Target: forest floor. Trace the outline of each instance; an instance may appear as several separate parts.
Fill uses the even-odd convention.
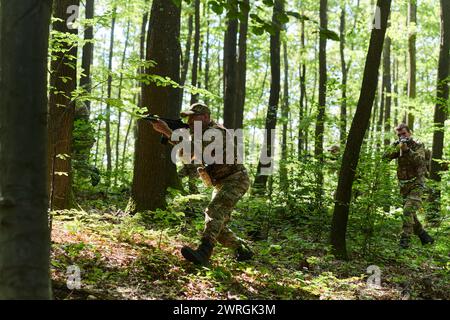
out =
[[[52,279],[55,299],[374,299],[378,300],[397,299],[450,299],[449,227],[444,225],[430,231],[438,241],[432,246],[422,247],[416,238],[410,250],[399,250],[396,231],[400,228],[400,220],[392,218],[392,227],[375,236],[361,249],[355,237],[349,237],[350,259],[346,261],[337,260],[330,252],[330,248],[327,244],[328,229],[326,223],[317,223],[304,213],[293,216],[280,212],[270,218],[270,228],[262,240],[250,242],[256,256],[249,262],[236,262],[232,253],[228,249],[218,246],[215,250],[210,268],[196,267],[183,259],[179,251],[183,245],[198,243],[199,234],[203,227],[202,208],[207,200],[204,196],[197,195],[189,197],[178,197],[169,211],[144,212],[130,217],[122,212],[123,205],[107,205],[100,200],[80,202],[78,210],[52,212]],[[231,226],[238,234],[247,238],[255,224],[246,213],[254,209],[252,200],[247,199],[242,201],[233,215]],[[68,266],[80,267],[81,288],[68,289],[67,280],[73,275]],[[372,270],[380,270],[381,287],[368,286],[369,275],[367,269],[370,265]]]

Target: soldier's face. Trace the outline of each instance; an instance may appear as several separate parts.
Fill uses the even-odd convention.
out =
[[[397,135],[400,139],[402,137],[405,138],[410,138],[411,134],[407,129],[403,128],[403,129],[397,131]]]
[[[198,115],[190,115],[188,119],[188,124],[191,130],[194,130],[194,125],[195,121],[199,121],[202,122],[202,128],[206,128],[208,125],[210,121],[210,118],[208,114],[202,114]]]

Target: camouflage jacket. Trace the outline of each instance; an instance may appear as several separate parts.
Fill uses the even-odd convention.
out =
[[[215,132],[211,132],[213,138],[209,139],[202,139],[202,144],[197,146],[202,149],[197,151],[202,153],[202,164],[196,164],[195,157],[195,150],[196,146],[194,142],[194,132],[191,133],[191,142],[192,160],[191,166],[196,167],[204,167],[213,180],[220,180],[237,172],[246,170],[243,164],[239,163],[237,153],[238,149],[236,143],[233,144],[233,149],[232,156],[228,155],[227,148],[227,140],[231,141],[231,133],[223,126],[212,121],[211,121],[208,127],[204,128],[202,134],[205,134],[206,130],[213,129],[218,130],[223,138],[222,145],[223,146],[221,163],[215,163],[211,164],[206,162],[203,156],[204,154],[211,154],[212,158],[216,156],[214,147],[211,145],[216,137],[212,134]],[[229,157],[227,162],[227,156]]]
[[[409,146],[409,149],[406,151],[402,151],[402,154],[400,156],[400,151],[395,147],[393,145],[389,151],[385,153],[384,157],[390,160],[397,159],[397,176],[400,181],[406,181],[415,180],[420,183],[423,183],[427,172],[426,165],[425,147],[423,143],[413,140]],[[392,148],[396,148],[393,152]]]

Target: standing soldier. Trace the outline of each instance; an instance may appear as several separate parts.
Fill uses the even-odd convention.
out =
[[[187,246],[182,248],[181,252],[185,259],[199,265],[205,266],[209,264],[209,260],[212,254],[214,246],[218,242],[227,247],[234,249],[236,258],[239,261],[250,260],[253,254],[245,242],[234,234],[227,226],[236,203],[241,199],[248,189],[250,184],[249,177],[245,168],[242,164],[238,163],[237,157],[234,157],[234,163],[221,163],[206,164],[202,156],[202,163],[198,169],[200,176],[205,183],[214,186],[214,190],[212,198],[205,211],[205,226],[201,240],[200,246],[195,250]],[[190,129],[191,137],[194,138],[194,122],[200,122],[203,133],[209,129],[220,130],[224,139],[223,146],[226,145],[226,136],[229,134],[226,128],[214,122],[210,117],[210,110],[205,104],[197,103],[191,106],[190,110],[180,113],[184,117],[188,117],[188,122]],[[154,129],[163,134],[170,139],[172,131],[163,120],[156,122],[152,122]],[[202,154],[208,144],[203,141],[201,143]],[[225,152],[228,149],[224,147],[223,159],[227,159]],[[179,142],[171,141],[172,145]]]
[[[422,198],[422,194],[425,187],[426,164],[425,155],[425,148],[423,144],[418,141],[412,139],[410,130],[408,126],[404,124],[400,124],[395,129],[399,140],[394,143],[397,149],[384,155],[390,160],[397,159],[397,175],[400,186],[400,192],[404,200],[403,215],[403,230],[400,241],[401,248],[408,248],[410,244],[410,239],[413,233],[419,237],[423,245],[428,244],[432,244],[434,240],[423,228],[417,217],[417,211],[421,208]]]

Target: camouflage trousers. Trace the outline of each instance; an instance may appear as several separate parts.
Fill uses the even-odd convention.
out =
[[[210,202],[205,210],[205,228],[203,233],[203,237],[206,238],[214,244],[218,242],[224,246],[230,248],[235,249],[244,244],[243,240],[239,238],[231,231],[227,225],[230,220],[232,211],[237,203],[247,191],[250,185],[250,181],[247,172],[238,172],[224,179],[219,183],[215,185],[213,194]]]
[[[400,186],[400,192],[403,197],[404,201],[403,212],[403,235],[410,236],[414,234],[418,235],[424,230],[417,216],[417,212],[421,209],[422,205],[422,200],[423,188],[422,184],[413,181],[408,183],[402,184]]]

